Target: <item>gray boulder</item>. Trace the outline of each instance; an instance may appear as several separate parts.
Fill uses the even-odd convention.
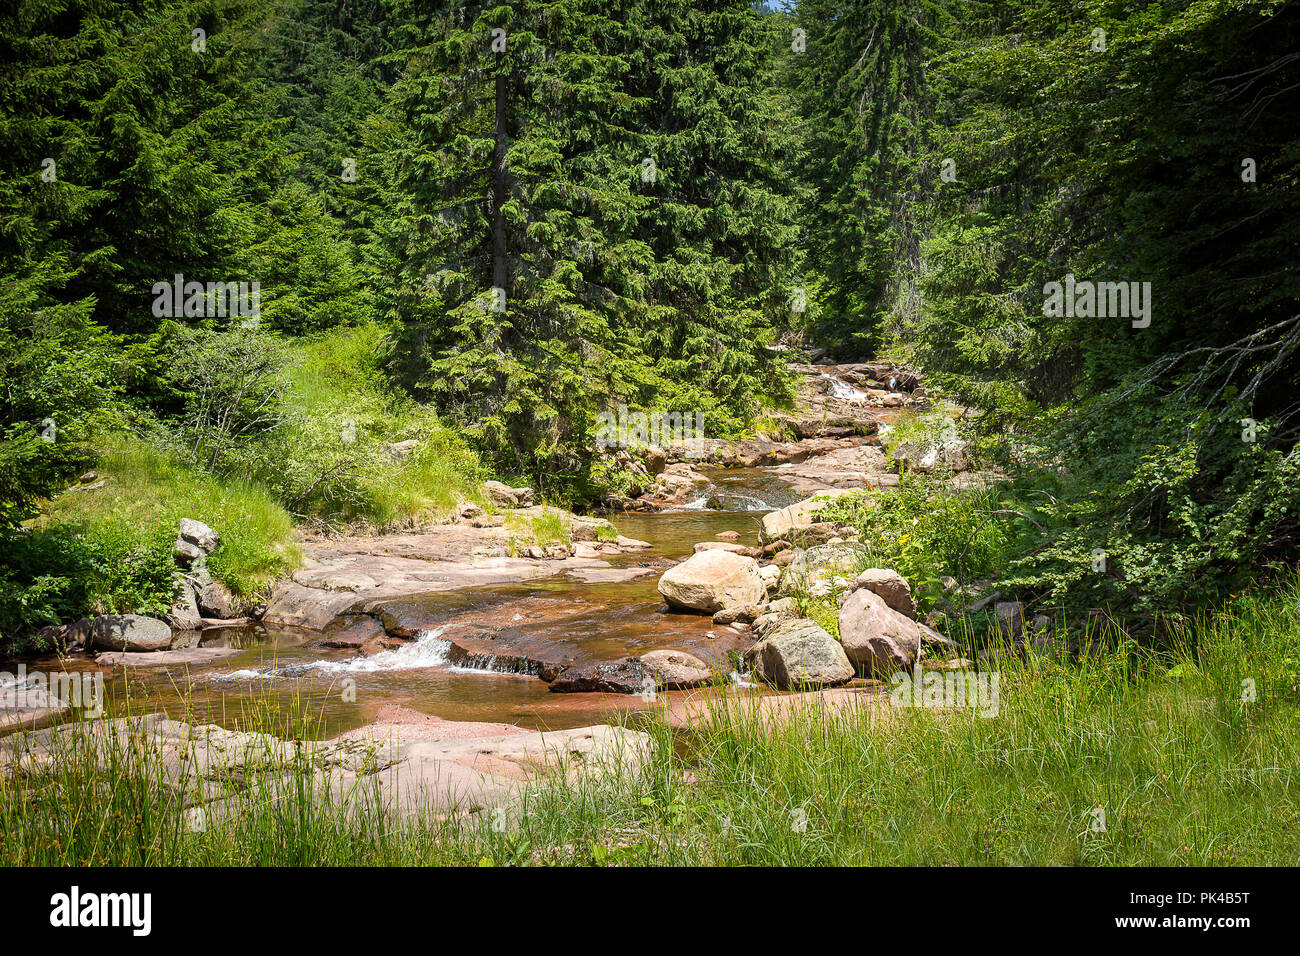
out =
[[[827,632],[813,621],[805,619],[794,619],[780,622],[768,631],[767,636],[745,652],[744,659],[751,672],[760,679],[782,689],[812,689],[845,683],[854,676],[854,669],[840,644]]]
[[[195,545],[204,552],[210,554],[218,547],[220,540],[218,533],[210,527],[202,522],[188,518],[181,518],[179,525],[179,538]]]
[[[92,647],[97,650],[136,652],[147,652],[165,650],[169,647],[172,639],[171,629],[166,622],[150,617],[130,614],[126,615],[107,615],[96,617],[92,622]]]

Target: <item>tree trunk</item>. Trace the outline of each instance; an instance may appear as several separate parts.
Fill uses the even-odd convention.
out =
[[[508,277],[506,231],[503,207],[506,200],[506,177],[504,168],[506,147],[506,114],[507,80],[506,75],[498,75],[496,79],[495,102],[495,148],[492,166],[494,259],[493,266],[493,285],[508,294]]]

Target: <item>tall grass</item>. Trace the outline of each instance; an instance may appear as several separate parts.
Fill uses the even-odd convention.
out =
[[[434,410],[399,393],[385,378],[381,365],[387,348],[386,332],[378,325],[340,328],[296,343],[288,370],[290,386],[286,402],[288,417],[275,442],[280,450],[275,476],[268,480],[294,512],[332,523],[359,523],[382,530],[439,520],[462,501],[480,501],[477,483],[483,477],[479,463],[457,434],[441,425]],[[397,455],[391,447],[412,440],[413,448]]]
[[[1039,655],[999,662],[999,713],[901,708],[883,702],[874,709],[833,712],[804,697],[787,719],[774,720],[746,704],[716,709],[702,725],[684,733],[650,717],[654,756],[641,770],[545,781],[498,832],[487,813],[398,819],[357,794],[342,802],[317,790],[293,760],[270,766],[236,814],[213,813],[203,833],[186,829],[184,801],[158,764],[69,760],[37,772],[0,774],[0,861],[12,864],[431,864],[1027,864],[1106,865],[1293,864],[1300,856],[1300,807],[1293,798],[1300,752],[1297,586],[1278,596],[1249,598],[1179,634],[1170,650],[1159,654],[1124,643],[1076,663]],[[293,723],[264,717],[262,727],[291,734]]]
[[[50,504],[46,520],[51,525],[73,525],[90,543],[102,543],[110,557],[161,550],[170,569],[170,550],[182,516],[197,519],[213,527],[221,535],[221,546],[209,562],[214,575],[225,582],[236,595],[251,597],[265,590],[281,574],[297,566],[301,558],[292,536],[293,522],[284,508],[264,486],[238,479],[220,479],[185,466],[165,451],[155,449],[127,435],[115,435],[105,438],[103,455],[96,467],[106,484],[88,491],[68,491]],[[99,583],[101,610],[136,610],[140,608],[113,605],[116,590],[111,580]],[[110,562],[110,569],[122,566],[120,562]],[[171,604],[169,593],[163,611]]]

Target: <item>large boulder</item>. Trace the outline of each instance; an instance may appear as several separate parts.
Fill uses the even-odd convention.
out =
[[[817,512],[825,508],[832,499],[849,491],[844,489],[828,489],[810,498],[769,513],[763,517],[761,537],[763,542],[769,542],[784,538],[791,541],[802,532],[807,532],[817,523],[816,516]]]
[[[845,683],[854,676],[854,670],[842,647],[828,632],[811,620],[795,619],[782,622],[770,630],[765,638],[745,652],[744,660],[755,676],[782,689],[812,689]]]
[[[167,622],[151,617],[129,614],[125,615],[107,615],[96,617],[92,622],[91,646],[97,650],[136,652],[147,652],[165,650],[171,645],[172,631]]]
[[[723,550],[709,549],[692,555],[689,559],[664,573],[658,582],[658,590],[670,607],[712,614],[729,607],[762,603],[766,596],[766,587],[755,559]]]
[[[855,588],[865,588],[882,598],[889,607],[909,618],[915,620],[916,616],[916,608],[909,584],[903,576],[893,569],[867,569],[857,576],[854,583]]]
[[[198,590],[196,595],[198,608],[208,617],[220,619],[232,618],[236,616],[235,600],[224,584],[211,580]]]
[[[688,653],[676,650],[655,650],[641,656],[640,661],[648,674],[652,676],[658,688],[666,690],[681,690],[707,685],[712,681],[712,670],[707,663]]]
[[[485,496],[495,505],[506,508],[518,508],[531,506],[533,502],[533,489],[526,487],[513,488],[499,481],[491,480],[483,483],[480,487]]]
[[[919,655],[924,635],[917,623],[890,607],[882,597],[869,589],[862,588],[853,592],[840,610],[839,619],[840,638],[849,660],[858,668],[869,674],[884,676],[896,670],[911,668]]]

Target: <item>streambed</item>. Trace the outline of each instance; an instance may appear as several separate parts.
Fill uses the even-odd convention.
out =
[[[253,726],[258,712],[308,713],[318,722],[313,734],[327,737],[372,722],[385,705],[396,705],[445,719],[510,723],[527,728],[553,730],[590,725],[617,712],[663,706],[649,703],[635,695],[551,692],[546,682],[490,660],[460,666],[449,660],[441,628],[468,622],[535,647],[563,647],[587,659],[618,659],[660,648],[678,648],[721,663],[746,641],[730,628],[715,628],[708,616],[668,613],[655,587],[664,567],[691,554],[694,544],[728,530],[740,533],[742,543],[757,544],[762,515],[799,498],[770,468],[701,470],[712,480],[699,499],[676,511],[619,514],[611,518],[622,534],[651,543],[650,551],[612,557],[608,563],[619,567],[646,566],[646,573],[629,581],[586,583],[564,575],[505,585],[490,585],[411,596],[397,601],[421,622],[417,638],[397,649],[362,658],[353,650],[321,647],[321,633],[295,628],[255,625],[204,631],[199,647],[229,649],[225,656],[184,666],[115,668],[105,672],[105,690],[116,713],[166,711],[170,716],[237,729]],[[97,669],[93,660],[30,662],[29,668]]]

